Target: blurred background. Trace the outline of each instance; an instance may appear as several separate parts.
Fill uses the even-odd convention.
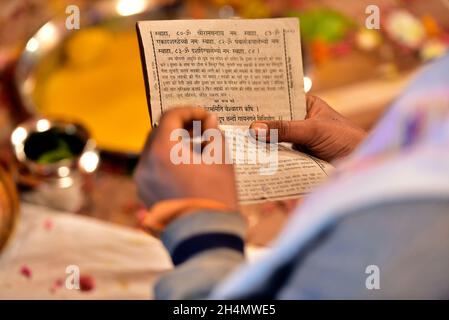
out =
[[[305,90],[321,97],[337,110],[363,128],[370,130],[411,79],[429,62],[446,53],[449,45],[449,0],[175,0],[0,0],[0,288],[0,298],[77,299],[97,298],[106,299],[152,298],[151,284],[162,274],[173,267],[159,240],[138,230],[140,217],[146,210],[138,198],[132,178],[132,172],[150,127],[135,27],[135,21],[149,19],[177,19],[299,17],[301,26]],[[245,249],[249,260],[266,253],[269,242],[277,236],[299,199],[243,206],[242,211],[250,226]],[[67,265],[81,268],[80,290],[64,290]],[[372,4],[380,11],[380,29],[368,29],[365,22],[370,20]],[[65,20],[79,9],[80,30],[67,29]]]
[[[186,0],[182,1],[166,0],[78,0],[0,0],[0,157],[4,170],[16,183],[23,201],[90,216],[125,225],[137,226],[137,216],[143,209],[135,193],[131,173],[150,127],[134,22],[145,19],[300,17],[305,74],[304,85],[306,90],[325,99],[330,105],[362,127],[369,130],[417,71],[430,61],[444,54],[449,46],[449,0],[348,0],[342,1],[320,0]],[[249,235],[254,244],[264,244],[276,235],[294,202],[280,202],[248,207],[245,211],[254,229]],[[68,5],[76,5],[80,9],[81,29],[68,31],[65,24]],[[369,15],[366,11],[368,5],[376,5],[380,10],[380,30],[366,29],[365,22]]]

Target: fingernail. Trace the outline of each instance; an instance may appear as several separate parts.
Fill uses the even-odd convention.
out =
[[[263,130],[267,131],[268,129],[268,125],[264,123],[260,122],[256,122],[252,124],[251,129],[253,129],[257,131],[259,130]]]
[[[216,115],[214,114],[210,114],[208,115],[209,119],[209,120],[214,126],[218,124],[218,119]]]
[[[250,133],[254,138],[259,139],[266,139],[267,134],[268,130],[268,125],[264,123],[260,122],[256,122],[252,124],[250,128]]]

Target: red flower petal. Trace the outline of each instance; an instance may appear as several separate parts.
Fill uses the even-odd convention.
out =
[[[48,218],[43,221],[43,225],[44,229],[48,230],[49,231],[53,229],[53,223],[52,219]]]
[[[80,290],[85,292],[93,290],[95,287],[95,281],[93,277],[88,275],[81,275],[80,278]]]
[[[31,278],[32,274],[32,272],[30,268],[28,266],[24,265],[23,265],[20,270],[20,272],[23,276],[27,278]]]
[[[50,292],[53,293],[58,289],[61,288],[64,282],[63,279],[60,278],[55,280],[50,288]]]

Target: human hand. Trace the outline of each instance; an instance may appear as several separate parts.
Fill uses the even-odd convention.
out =
[[[254,129],[257,137],[257,129],[263,129],[267,135],[264,140],[269,141],[269,129],[278,129],[278,138],[279,142],[290,142],[300,149],[304,150],[321,159],[328,161],[332,161],[349,155],[365,138],[367,134],[364,130],[358,127],[330,107],[326,102],[315,96],[307,95],[307,114],[305,120],[287,121],[256,121],[251,124],[251,129]]]
[[[171,151],[174,146],[179,145],[180,141],[171,141],[170,136],[175,129],[192,128],[193,121],[201,121],[202,130],[211,129],[218,129],[218,124],[215,117],[200,108],[188,107],[170,109],[161,117],[159,126],[152,131],[143,150],[139,163],[136,169],[134,177],[140,197],[148,207],[161,200],[171,200],[187,198],[199,198],[221,202],[226,205],[232,210],[238,210],[238,204],[234,173],[232,164],[226,164],[224,160],[221,164],[206,164],[202,162],[194,165],[191,160],[189,164],[174,164],[171,158]],[[191,157],[193,156],[192,143],[182,143],[181,153],[190,152]],[[224,148],[224,138],[222,147]]]

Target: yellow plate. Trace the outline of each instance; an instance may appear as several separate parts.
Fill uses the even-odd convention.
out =
[[[134,30],[116,31],[101,26],[81,29],[68,38],[51,54],[43,58],[37,67],[35,89],[33,93],[33,99],[39,112],[47,117],[79,122],[83,124],[89,130],[101,149],[117,152],[132,153],[139,153],[150,129],[150,121],[146,99],[137,38]]]

